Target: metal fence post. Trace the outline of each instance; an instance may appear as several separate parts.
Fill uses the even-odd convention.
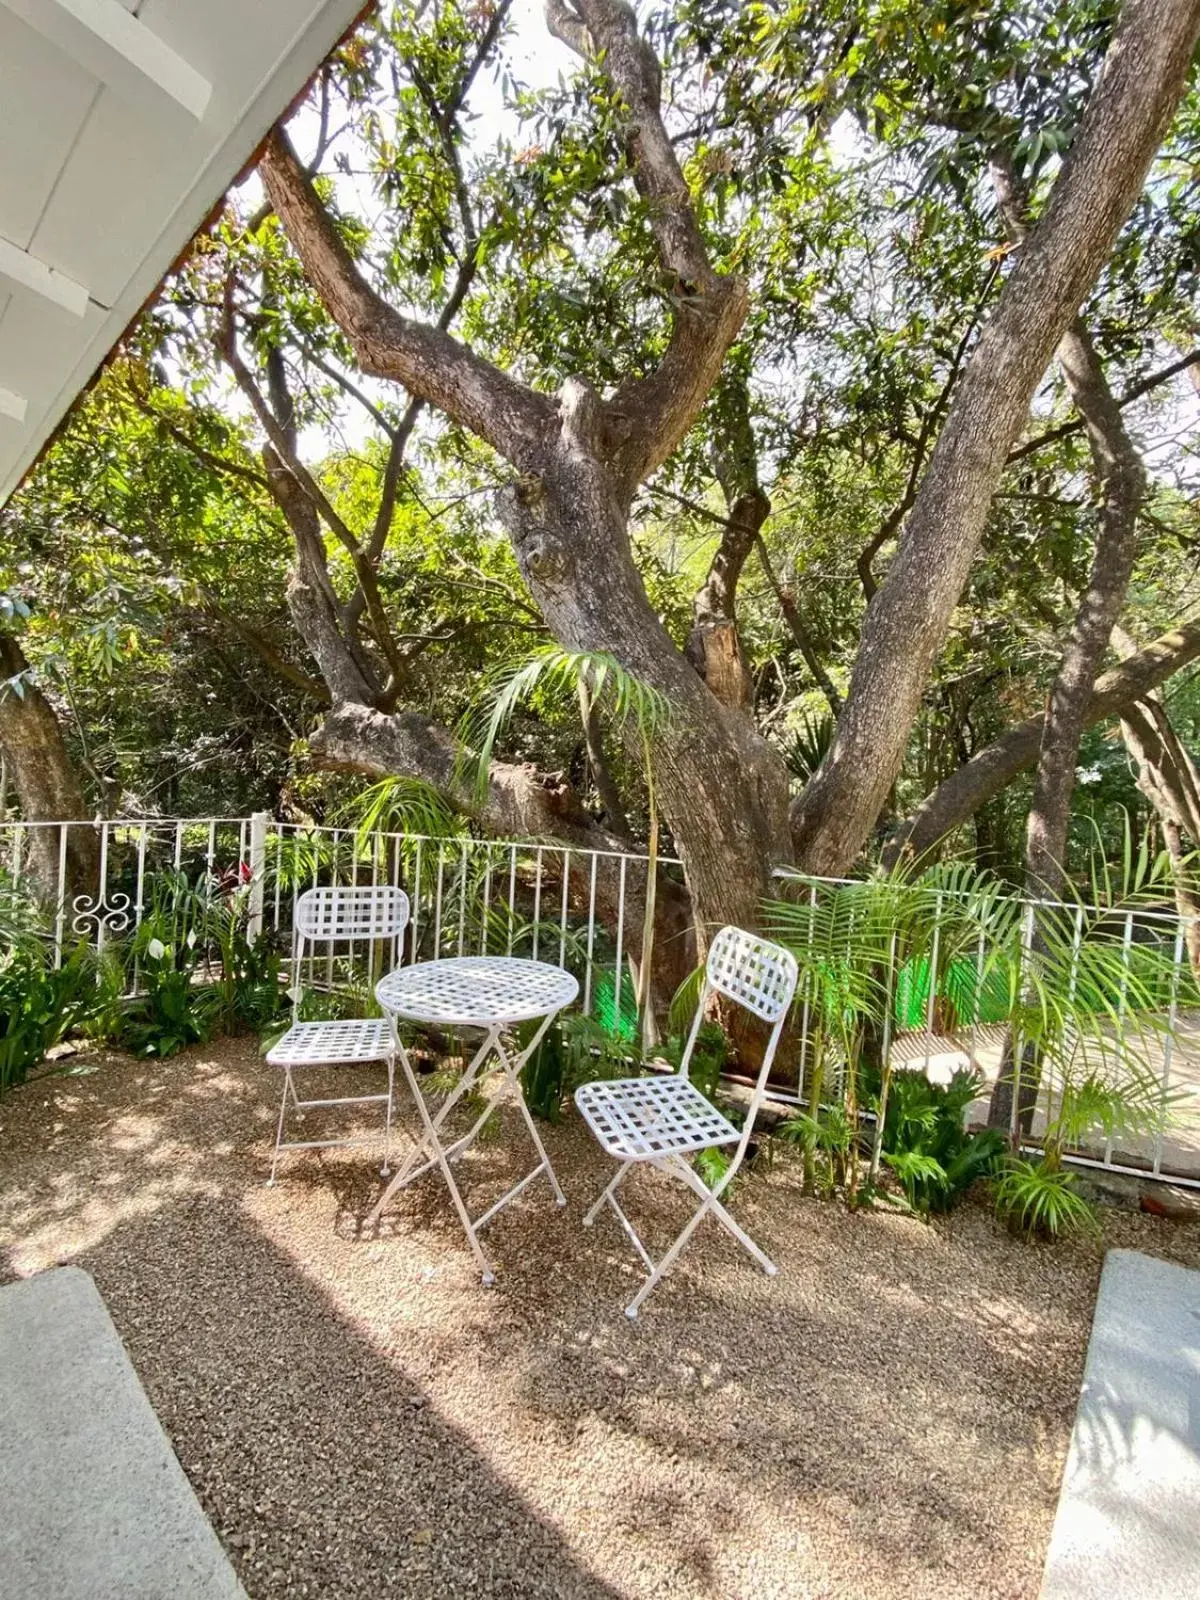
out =
[[[262,933],[263,923],[267,833],[271,815],[263,810],[252,814],[250,821],[249,866],[251,872],[246,936],[249,943],[253,944]]]

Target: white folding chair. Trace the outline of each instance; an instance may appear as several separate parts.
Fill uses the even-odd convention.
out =
[[[402,890],[387,885],[316,888],[303,893],[296,902],[293,953],[293,1019],[290,1028],[267,1054],[266,1061],[283,1069],[284,1079],[270,1183],[274,1182],[281,1150],[344,1147],[375,1142],[374,1137],[284,1141],[283,1134],[289,1100],[298,1114],[314,1108],[385,1103],[385,1148],[382,1175],[388,1176],[397,1042],[393,1017],[338,1020],[300,1021],[298,1017],[305,948],[351,941],[391,941],[391,966],[399,965],[402,937],[409,919],[409,899]],[[294,1078],[300,1068],[374,1062],[386,1062],[388,1076],[387,1093],[334,1098],[300,1099]]]
[[[621,1163],[616,1175],[585,1217],[584,1226],[591,1226],[606,1202],[612,1208],[650,1274],[626,1310],[627,1317],[635,1319],[641,1304],[676,1260],[705,1216],[711,1215],[729,1231],[770,1276],[778,1270],[720,1203],[720,1197],[736,1174],[744,1157],[797,981],[797,962],[787,950],[735,927],[725,927],[712,940],[699,1002],[677,1074],[588,1083],[577,1090],[574,1100],[593,1134],[607,1153]],[[689,1066],[708,998],[715,991],[773,1025],[747,1115],[740,1131],[689,1081]],[[680,1180],[700,1198],[700,1206],[666,1253],[655,1263],[617,1200],[617,1192],[631,1168],[644,1162]],[[710,1190],[686,1158],[700,1151],[734,1144],[738,1147],[719,1180]]]

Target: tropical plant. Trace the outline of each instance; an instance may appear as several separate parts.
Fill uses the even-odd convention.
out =
[[[653,1042],[655,1030],[651,1004],[659,845],[659,817],[652,750],[655,741],[667,730],[671,720],[671,701],[659,690],[628,670],[608,652],[547,648],[494,675],[460,723],[460,768],[480,798],[485,793],[496,744],[518,706],[536,693],[562,698],[571,695],[579,703],[587,725],[589,707],[605,712],[617,733],[632,732],[640,749],[647,792],[648,828],[646,883],[640,959],[636,991],[644,1047]]]
[[[987,1128],[969,1133],[964,1123],[969,1108],[984,1090],[982,1075],[960,1069],[945,1086],[931,1083],[921,1071],[905,1071],[895,1076],[885,1113],[882,1139],[883,1159],[899,1180],[913,1209],[923,1212],[948,1211],[977,1180],[995,1173],[1007,1152],[1007,1143],[1001,1130]]]
[[[1009,1159],[996,1186],[996,1212],[1016,1232],[1029,1236],[1056,1238],[1069,1233],[1099,1234],[1099,1223],[1095,1210],[1078,1188],[1078,1174],[1044,1156],[1036,1160],[1014,1157]]]
[[[729,1061],[730,1044],[723,1028],[716,1022],[704,1021],[698,1029],[689,1066],[689,1079],[710,1100],[714,1100],[721,1080]],[[680,1032],[672,1036],[658,1053],[678,1071],[686,1044],[686,1032]]]
[[[84,944],[73,948],[56,965],[52,944],[41,936],[26,933],[0,957],[0,1095],[22,1083],[50,1049],[86,1020],[95,1004],[96,991],[94,955]]]
[[[571,1014],[555,1019],[521,1071],[525,1101],[535,1116],[550,1122],[559,1121],[563,1103],[585,1082],[637,1075],[642,1063],[640,1056],[627,1040],[612,1035],[590,1016]],[[528,1040],[538,1024],[525,1024],[517,1035]]]

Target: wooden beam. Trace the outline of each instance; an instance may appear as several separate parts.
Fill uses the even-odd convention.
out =
[[[19,423],[24,423],[26,417],[27,403],[24,397],[0,385],[0,417],[8,418]]]
[[[198,121],[204,116],[212,94],[212,84],[124,7],[118,0],[0,0],[0,4],[123,98],[141,99],[149,90],[154,97],[182,108]]]
[[[11,287],[37,295],[79,318],[83,318],[89,303],[88,290],[63,273],[50,267],[33,255],[0,236],[0,279]]]

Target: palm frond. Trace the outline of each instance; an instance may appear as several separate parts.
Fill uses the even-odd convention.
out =
[[[542,650],[514,666],[507,666],[487,679],[483,691],[459,724],[459,776],[478,793],[483,793],[495,747],[517,708],[539,691],[564,700],[578,696],[580,684],[585,685],[595,706],[617,726],[632,725],[645,741],[653,738],[670,720],[670,704],[665,695],[629,671],[607,652],[566,650],[554,647]]]

